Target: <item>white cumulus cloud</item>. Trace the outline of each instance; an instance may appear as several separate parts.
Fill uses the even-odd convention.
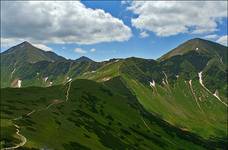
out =
[[[221,36],[216,42],[217,42],[223,45],[228,46],[228,35],[223,35],[225,36]]]
[[[94,48],[90,49],[90,52],[95,52],[96,50],[97,49]]]
[[[31,44],[34,46],[42,50],[47,51],[52,51],[54,50],[46,45],[42,44]]]
[[[211,35],[207,35],[202,38],[207,39],[211,39],[209,40],[217,39],[219,36],[216,34],[209,34]]]
[[[145,31],[141,32],[140,31],[140,36],[141,38],[145,38],[149,36],[149,34]]]
[[[87,53],[87,51],[83,49],[79,48],[75,48],[74,50],[76,53],[83,54]]]
[[[7,38],[2,38],[1,36],[1,48],[7,49],[8,48],[14,46],[23,42],[25,40],[21,39]]]
[[[24,39],[10,38],[1,38],[1,48],[6,49],[19,44],[25,41]],[[42,50],[47,51],[53,51],[53,50],[52,48],[47,46],[47,45],[39,43],[33,43],[35,42],[31,43],[32,45]]]
[[[125,41],[129,39],[132,35],[131,29],[123,23],[123,21],[119,19],[114,17],[109,13],[101,9],[95,9],[87,8],[85,5],[78,1],[69,2],[57,1],[53,2],[49,1],[1,1],[1,29],[2,33],[1,37],[7,39],[22,39],[27,41],[31,41],[37,43],[61,43],[63,44],[68,43],[87,44],[91,44],[103,42],[121,41]]]
[[[218,30],[217,26],[223,17],[227,17],[227,1],[168,1],[133,1],[127,9],[128,9],[138,16],[131,19],[132,25],[138,29],[148,31],[154,32],[158,36],[167,36],[176,35],[182,33],[190,33],[195,34],[210,33]]]

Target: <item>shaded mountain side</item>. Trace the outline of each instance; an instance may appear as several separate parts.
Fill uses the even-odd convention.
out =
[[[189,78],[199,78],[199,73],[202,72],[202,77],[204,82],[206,86],[210,91],[214,93],[218,90],[221,95],[227,98],[227,83],[226,85],[227,78],[228,62],[227,58],[228,54],[228,47],[219,44],[211,41],[196,38],[188,41],[182,44],[176,48],[172,50],[158,59],[161,63],[161,67],[168,71],[168,73],[171,78],[175,78],[176,75],[184,75],[189,81]]]
[[[75,78],[83,74],[84,73],[93,71],[101,66],[106,62],[99,63],[95,62],[88,58],[83,56],[78,59],[74,60],[68,60],[54,53],[49,51],[47,52],[35,47],[31,44],[27,42],[24,42],[20,44],[9,49],[1,54],[1,88],[8,87],[19,87],[36,86],[40,86],[45,87],[60,84],[64,84],[67,80]]]
[[[145,60],[139,63],[136,59],[122,63],[120,68],[121,76],[127,81],[126,84],[136,96],[141,104],[151,113],[155,113],[165,120],[178,126],[185,128],[206,137],[226,135],[227,123],[227,103],[228,105],[227,96],[227,74],[226,65],[216,58],[211,58],[196,52],[191,51],[181,56],[175,56],[167,60],[157,63],[150,60]],[[202,81],[200,81],[200,72],[201,76]],[[148,63],[154,65],[147,65]]]
[[[194,80],[199,80],[199,73],[202,72],[202,79],[208,89],[213,93],[217,90],[218,90],[221,95],[225,97],[227,96],[227,91],[226,87],[227,87],[226,83],[227,77],[227,66],[218,59],[213,57],[208,57],[204,55],[202,55],[196,52],[189,52],[181,56],[175,56],[171,58],[160,63],[162,69],[163,67],[169,79],[170,77],[171,79],[170,83],[171,82],[175,81],[178,75],[178,77],[182,76],[185,80],[196,79]],[[214,70],[213,72],[211,71]]]
[[[20,149],[64,149],[68,150],[77,148],[78,149],[142,149],[205,149],[225,148],[227,144],[225,139],[219,139],[215,138],[206,140],[199,136],[183,129],[180,129],[170,124],[158,117],[146,111],[140,104],[134,95],[132,95],[121,78],[115,78],[104,83],[97,83],[93,81],[85,80],[77,80],[71,83],[64,85],[54,86],[47,88],[31,87],[18,89],[6,88],[1,90],[1,98],[2,102],[1,109],[1,122],[5,122],[1,126],[1,141],[1,147],[8,147],[19,143],[20,139],[15,135],[16,131],[14,124],[16,124],[20,131],[20,134],[28,140]],[[69,99],[66,101],[67,95]],[[13,120],[15,118],[19,119]]]
[[[216,69],[207,62],[214,64],[208,57],[194,52],[190,52],[184,55],[172,57],[171,59],[159,63],[159,62],[152,60],[148,60],[136,58],[129,58],[124,60],[120,60],[116,62],[111,62],[105,66],[93,73],[84,75],[82,78],[93,80],[101,82],[108,81],[115,77],[120,77],[123,82],[135,95],[144,108],[150,112],[177,126],[184,128],[200,135],[206,138],[221,136],[223,137],[226,133],[226,126],[227,122],[226,119],[227,99],[226,95],[227,89],[224,74],[219,73],[214,77],[214,73],[207,73],[208,68]],[[208,82],[214,82],[210,79],[216,79],[217,83],[212,86],[214,87],[207,86]],[[204,87],[200,82],[200,78],[199,73],[202,72],[202,80]],[[213,94],[218,90],[217,97]],[[121,87],[115,90],[121,91]],[[204,86],[206,86],[206,90]]]
[[[158,59],[159,61],[163,61],[168,59],[174,56],[181,55],[185,54],[191,51],[195,51],[202,54],[207,56],[210,57],[216,57],[220,59],[227,64],[227,47],[217,43],[210,41],[198,38],[194,38],[196,39],[192,39],[185,42],[172,50]]]
[[[20,80],[22,81],[22,87],[33,86],[45,86],[43,87],[50,86],[60,84],[64,84],[65,82],[71,78],[75,78],[83,74],[84,73],[93,71],[100,67],[104,63],[99,63],[91,61],[78,61],[66,60],[64,61],[58,60],[53,62],[47,61],[40,61],[36,63],[25,63],[22,65],[17,65],[13,66],[11,65],[7,66],[5,65],[1,65],[1,87],[17,87],[17,83],[16,85],[12,85],[13,82]]]
[[[1,87],[13,87],[17,85],[17,81],[22,79],[22,77],[28,78],[28,76],[30,76],[31,71],[35,69],[30,67],[34,64],[39,62],[46,61],[50,63],[52,62],[59,61],[63,61],[67,60],[63,57],[58,55],[53,52],[48,51],[44,51],[40,49],[25,41],[25,42],[22,43],[13,47],[2,53],[1,54]],[[31,85],[37,85],[35,81],[34,83],[36,84],[31,84],[32,82],[33,81],[28,81]]]
[[[227,116],[226,111],[228,107],[219,101],[212,93],[208,93],[197,81],[192,81],[190,85],[190,81],[185,81],[181,78],[173,85],[168,84],[164,85],[160,85],[156,83],[155,86],[151,85],[151,88],[148,84],[147,86],[136,80],[131,79],[126,77],[125,80],[127,85],[136,96],[139,101],[149,113],[155,114],[164,120],[176,126],[190,131],[200,135],[206,138],[214,137],[222,137],[226,135]],[[226,98],[220,98],[224,103]]]
[[[82,56],[74,61],[79,62],[94,62],[94,61],[87,57],[83,56]]]
[[[148,80],[156,80],[157,83],[161,83],[164,79],[164,73],[171,79],[170,83],[175,82],[177,76],[182,75],[188,80],[191,78],[198,78],[198,73],[203,71],[202,75],[207,85],[211,85],[216,81],[213,78],[214,74],[207,74],[207,71],[211,67],[216,67],[218,72],[222,72],[216,75],[219,79],[216,86],[209,86],[208,88],[213,92],[218,90],[221,95],[226,95],[225,83],[222,79],[227,71],[227,47],[221,45],[210,41],[199,39],[192,39],[182,44],[175,49],[160,58],[168,58],[166,59],[159,59],[159,61],[142,59],[133,57],[125,59],[114,59],[103,62],[95,62],[86,57],[82,57],[76,60],[68,60],[56,59],[49,61],[37,54],[37,63],[31,63],[31,58],[23,58],[22,60],[16,57],[12,59],[5,56],[5,54],[9,54],[14,53],[20,56],[18,52],[27,54],[27,51],[32,54],[38,51],[46,54],[49,52],[38,50],[29,43],[25,42],[6,51],[1,54],[1,87],[16,87],[18,80],[22,81],[21,84],[22,87],[31,86],[49,86],[64,83],[70,78],[74,79],[79,78],[83,78],[92,79],[98,81],[104,81],[118,75],[123,72],[140,80],[140,82],[147,84]],[[48,82],[44,83],[42,82],[48,77]],[[17,62],[23,62],[20,66]],[[38,62],[39,57],[43,58]],[[38,73],[40,77],[36,77]],[[206,77],[206,73],[207,75],[212,77]],[[25,47],[32,47],[30,49]],[[220,84],[221,82],[221,86],[217,86]]]
[[[200,54],[196,52],[189,52],[181,56],[175,56],[167,60],[160,62],[154,60],[150,60],[134,58],[130,58],[113,63],[108,66],[107,69],[97,70],[96,73],[85,76],[85,78],[98,80],[99,82],[100,77],[106,78],[108,77],[112,77],[113,73],[110,72],[117,72],[113,76],[123,75],[127,75],[130,78],[136,79],[145,85],[149,85],[149,81],[154,81],[159,84],[163,84],[166,78],[170,84],[175,83],[178,77],[182,77],[185,81],[194,80],[199,80],[199,73],[202,72],[202,79],[204,83],[212,86],[206,86],[213,94],[217,89],[221,95],[221,96],[226,97],[227,93],[226,84],[226,78],[227,72],[226,65],[222,63],[216,58],[208,58],[207,56]],[[207,72],[210,70],[214,70],[214,72]],[[106,71],[110,69],[112,71]]]
[[[53,62],[58,60],[58,61],[62,60],[61,61],[67,60],[63,57],[58,55],[53,52],[49,51],[45,51],[40,49],[25,41],[25,42],[22,43],[13,47],[2,53],[1,54],[1,64],[8,64],[6,65],[12,64],[19,65],[25,63],[25,62],[30,63],[35,63],[41,61],[46,61]]]

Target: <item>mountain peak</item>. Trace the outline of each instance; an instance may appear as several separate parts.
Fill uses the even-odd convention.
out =
[[[35,47],[33,45],[27,41],[25,41],[21,43],[10,48],[2,53],[3,54],[18,53],[18,52],[23,53],[27,52],[28,51],[34,50],[35,49],[39,49]]]
[[[66,59],[52,52],[48,52],[41,50],[41,49],[34,46],[30,43],[27,41],[25,41],[15,46],[10,48],[2,53],[1,52],[2,58],[2,59],[6,59],[5,58],[9,59],[13,61],[13,59],[17,60],[19,62],[24,62],[35,63],[39,61],[47,61],[51,62],[59,60],[64,60]]]
[[[32,45],[27,41],[25,41],[20,44],[23,44]]]
[[[21,43],[16,46],[23,47],[29,47],[27,46],[32,47],[30,46],[34,47],[32,44],[27,41],[25,41]]]
[[[199,38],[194,38],[187,41],[208,41],[200,38]]]
[[[195,38],[191,39],[187,41],[180,45],[193,44],[197,46],[199,44],[203,44],[214,43],[214,42],[207,40],[199,38]]]
[[[88,62],[94,61],[89,58],[85,56],[81,56],[81,57],[75,60],[76,61],[80,62],[85,61],[90,61]]]
[[[161,61],[165,60],[174,56],[181,55],[183,55],[187,53],[193,51],[191,52],[206,53],[212,55],[223,54],[225,50],[226,52],[226,47],[220,44],[207,40],[199,38],[193,38],[195,39],[191,39],[181,44],[169,52],[158,59],[160,61]]]

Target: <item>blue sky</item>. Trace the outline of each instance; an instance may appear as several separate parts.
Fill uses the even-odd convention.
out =
[[[55,17],[59,20],[63,19],[65,23],[59,22],[61,29],[55,30],[49,33],[50,27],[55,28],[57,27],[50,23],[52,18],[42,14],[33,14],[40,20],[34,21],[34,16],[29,17],[27,12],[22,12],[18,9],[32,4],[25,3],[18,5],[17,18],[12,18],[16,20],[24,15],[24,23],[19,24],[17,28],[12,31],[10,27],[12,21],[7,21],[10,19],[8,15],[17,10],[8,8],[13,6],[12,2],[7,3],[2,9],[3,15],[1,22],[3,22],[1,41],[1,51],[5,50],[12,45],[21,41],[26,40],[41,48],[48,49],[53,51],[60,55],[70,59],[76,59],[82,56],[86,56],[94,60],[99,61],[105,60],[113,58],[139,57],[151,59],[156,59],[185,41],[197,37],[203,38],[218,42],[227,46],[227,2],[195,2],[190,4],[186,3],[177,2],[169,4],[161,3],[155,4],[155,1],[134,3],[130,2],[110,1],[83,1],[73,7],[68,9],[54,3],[50,9],[50,4],[45,9],[58,13]],[[44,12],[46,5],[42,3],[35,4],[34,9],[42,8]],[[66,15],[59,16],[59,12],[67,12]],[[38,36],[39,33],[45,36]],[[107,16],[107,14],[111,14],[111,17]],[[83,16],[79,19],[77,16]],[[61,42],[62,39],[67,42]],[[99,14],[94,16],[95,13]],[[73,18],[71,20],[67,18]],[[198,7],[202,10],[197,9]],[[76,26],[80,27],[74,28]]]

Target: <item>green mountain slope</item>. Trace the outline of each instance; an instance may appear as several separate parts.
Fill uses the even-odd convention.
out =
[[[175,127],[146,111],[137,100],[125,86],[123,79],[119,78],[115,78],[104,83],[98,83],[86,80],[77,80],[64,86],[55,86],[47,88],[30,87],[28,88],[14,89],[6,88],[1,90],[2,95],[1,120],[5,123],[1,124],[1,130],[5,131],[1,133],[1,147],[10,147],[15,146],[19,143],[23,143],[22,149],[64,149],[68,150],[73,149],[160,149],[199,149],[222,148],[226,145],[222,140],[217,139],[205,140],[198,136],[187,131],[182,130]],[[19,135],[16,134],[16,128],[19,132]]]
[[[49,51],[45,51],[40,49],[25,41],[25,42],[22,43],[13,47],[2,53],[1,54],[2,63],[6,64],[11,63],[13,63],[20,64],[25,62],[34,63],[41,61],[49,61],[51,62],[59,60],[64,60],[66,59],[60,56],[59,56],[53,52]]]
[[[86,57],[82,57],[76,60],[68,60],[52,52],[47,52],[39,49],[27,42],[24,42],[20,44],[9,49],[1,54],[1,88],[8,87],[18,87],[20,81],[20,87],[33,86],[43,86],[43,87],[60,84],[64,83],[71,78],[74,78],[87,71],[95,70],[98,66],[103,65],[93,61]]]
[[[112,77],[121,76],[125,81],[125,85],[135,94],[139,101],[149,112],[158,116],[174,125],[198,134],[206,138],[217,137],[223,137],[227,135],[227,112],[226,114],[227,106],[227,86],[226,82],[227,70],[227,63],[222,61],[213,55],[211,55],[190,50],[182,55],[175,56],[160,62],[153,60],[148,60],[137,58],[130,58],[109,63],[109,65],[103,67],[92,74],[88,74],[82,77],[83,78],[99,81],[103,81],[111,79]],[[223,48],[223,54],[227,50]]]
[[[24,80],[21,78],[25,78],[25,79],[29,77],[32,70],[34,70],[33,65],[39,62],[44,61],[49,62],[47,63],[58,61],[65,61],[66,59],[60,56],[59,56],[53,52],[47,52],[35,47],[29,43],[28,42],[24,42],[20,44],[9,49],[1,54],[1,87],[16,87],[17,85],[18,80]],[[30,85],[32,82],[31,80]],[[34,78],[36,77],[35,75]]]
[[[159,61],[163,61],[168,59],[174,56],[181,55],[185,54],[191,51],[195,51],[199,53],[201,53],[210,57],[215,57],[222,58],[220,59],[224,62],[227,62],[227,47],[224,46],[214,42],[198,38],[196,38],[185,42],[172,50],[166,54],[159,58]]]
[[[77,88],[69,95],[74,95],[73,100],[81,103],[70,103],[69,106],[64,104],[64,112],[54,107],[55,111],[61,111],[57,114],[66,122],[81,122],[77,118],[84,115],[77,112],[76,116],[70,115],[74,110],[73,108],[82,108],[88,117],[97,125],[102,123],[102,127],[98,130],[108,130],[103,125],[112,126],[112,119],[120,119],[120,123],[128,124],[124,121],[137,122],[148,129],[153,127],[153,121],[146,116],[152,116],[152,120],[157,120],[155,126],[159,133],[168,132],[163,127],[168,123],[171,128],[177,132],[191,133],[190,137],[196,139],[205,144],[206,140],[214,140],[222,144],[227,143],[227,109],[228,105],[227,96],[227,47],[206,40],[198,39],[194,39],[184,43],[166,55],[157,60],[144,59],[132,57],[125,59],[114,59],[103,62],[95,62],[87,58],[83,57],[77,60],[57,60],[52,62],[47,60],[23,64],[14,71],[12,65],[2,65],[8,72],[1,72],[1,87],[17,87],[21,82],[21,87],[30,87],[19,89],[1,89],[4,91],[13,91],[3,97],[10,97],[7,101],[11,99],[18,100],[15,98],[22,94],[15,95],[16,91],[20,91],[29,90],[23,94],[33,91],[31,95],[32,98],[36,90],[40,90],[44,93],[35,94],[34,99],[39,102],[36,105],[42,108],[48,105],[47,98],[47,94],[54,97],[49,99],[65,99],[65,93],[67,89],[67,83],[73,80],[78,81],[71,84]],[[165,148],[160,146],[143,139],[141,144],[145,146],[127,147],[132,144],[141,145],[135,141],[141,141],[138,136],[155,140],[153,136],[157,134],[145,134],[138,130],[134,130],[130,129],[131,135],[125,135],[129,141],[121,138],[116,135],[118,130],[113,130],[111,134],[121,141],[117,142],[122,147],[133,149],[147,149],[147,147]],[[159,140],[168,143],[166,149],[175,149],[184,145],[191,146],[189,139],[183,144],[179,139],[183,139],[182,134],[172,140],[169,133],[164,133],[164,138]],[[97,149],[101,149],[106,148],[114,143],[104,143],[95,138],[101,139],[101,135],[94,129],[90,129],[95,132],[90,142],[96,141]],[[14,106],[10,106],[3,109],[4,115],[9,114],[3,122],[13,125],[9,118],[14,114],[11,109]],[[113,116],[111,120],[105,124],[101,118],[103,113],[111,114]],[[57,126],[52,122],[51,128],[46,130],[54,135],[52,136],[57,136],[54,129]],[[37,140],[50,138],[52,135],[46,135],[43,131]],[[71,144],[76,146],[89,145],[80,140]],[[97,106],[101,101],[108,104],[104,107],[97,109]],[[53,113],[49,112],[47,120],[53,120]],[[27,110],[22,105],[14,110]],[[72,135],[70,134],[65,136],[73,137],[77,133],[72,131]],[[50,87],[48,88],[35,88],[30,86]],[[47,146],[54,147],[59,146],[54,143]],[[6,132],[15,133],[15,128]],[[86,96],[82,96],[81,90],[86,92]],[[41,97],[44,101],[38,99],[40,94],[45,96]],[[77,130],[85,129],[85,124]],[[142,116],[146,120],[139,122]],[[84,109],[85,104],[91,105]],[[86,112],[89,110],[97,115]],[[36,107],[30,107],[29,112]],[[128,114],[133,116],[128,120]],[[217,145],[216,143],[212,143],[212,147]],[[36,147],[46,146],[38,144]],[[67,117],[71,117],[71,120],[66,120]],[[68,130],[65,126],[62,130]],[[122,142],[128,145],[122,146]],[[73,128],[71,123],[67,124]],[[29,111],[22,111],[24,114]],[[88,98],[92,94],[92,99]],[[37,116],[37,121],[41,116]],[[41,128],[46,128],[43,124]],[[195,141],[193,145],[198,145]],[[98,82],[88,81],[85,80],[91,80]],[[194,149],[201,148],[196,146]],[[83,80],[75,80],[77,79],[87,79]],[[25,101],[22,96],[21,100]],[[48,90],[46,94],[44,90]],[[105,107],[109,108],[106,111]],[[76,138],[81,140],[81,137]],[[53,141],[47,142],[52,143]]]

